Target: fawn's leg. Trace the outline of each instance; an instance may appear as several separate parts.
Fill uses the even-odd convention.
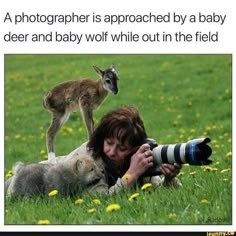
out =
[[[57,133],[59,130],[68,119],[70,115],[70,113],[66,112],[64,113],[52,113],[52,116],[51,123],[47,131],[47,142],[48,156],[48,160],[51,161],[55,161],[55,156],[54,143],[55,137]]]
[[[86,126],[88,134],[89,139],[90,139],[92,134],[94,130],[94,125],[93,116],[92,109],[91,109],[87,106],[80,106],[80,108],[83,120]]]

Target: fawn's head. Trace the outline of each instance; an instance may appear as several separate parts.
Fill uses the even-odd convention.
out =
[[[101,77],[104,89],[108,91],[114,93],[112,94],[117,94],[118,92],[118,82],[119,78],[114,64],[112,64],[111,67],[105,70],[102,70],[97,67],[98,66],[93,66],[93,67],[98,75]]]

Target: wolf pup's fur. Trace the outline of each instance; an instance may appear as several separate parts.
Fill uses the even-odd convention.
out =
[[[58,190],[60,196],[72,196],[76,194],[81,194],[87,191],[85,189],[90,189],[90,187],[99,183],[103,183],[103,192],[106,192],[107,188],[105,183],[103,170],[99,168],[93,159],[89,156],[78,156],[72,159],[65,162],[59,162],[54,164],[40,163],[29,164],[25,164],[21,162],[16,163],[13,169],[13,176],[5,182],[5,189],[7,196],[24,196],[43,195],[48,193],[53,190]]]

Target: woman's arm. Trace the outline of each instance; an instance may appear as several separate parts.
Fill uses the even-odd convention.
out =
[[[127,189],[133,186],[137,181],[142,174],[144,174],[147,169],[153,166],[152,159],[152,155],[150,150],[146,144],[141,146],[139,150],[131,157],[131,160],[130,167],[122,178],[119,178],[114,186],[110,187],[109,192],[111,194],[116,193],[122,190]],[[180,181],[176,177],[180,170],[182,166],[180,164],[174,163],[176,164],[163,164],[160,168],[161,171],[164,176],[163,177],[157,176],[153,176],[149,178],[145,178],[144,182],[149,182],[158,187],[164,185],[162,186],[168,187],[172,186],[173,187],[182,187],[182,185]]]
[[[134,186],[137,182],[137,181],[149,168],[153,166],[153,160],[152,153],[148,144],[143,144],[138,150],[131,158],[130,165],[129,169],[127,170],[125,174],[122,178],[118,178],[116,184],[109,189],[109,193],[119,192],[120,190],[130,188]]]
[[[137,181],[149,168],[153,166],[153,162],[152,151],[150,150],[150,146],[147,144],[143,144],[133,156],[131,157],[130,166],[126,173],[122,178],[123,181],[127,187],[132,187]]]

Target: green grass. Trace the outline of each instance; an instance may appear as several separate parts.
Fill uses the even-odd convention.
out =
[[[46,139],[45,134],[50,122],[50,115],[42,106],[43,95],[53,86],[65,80],[88,77],[98,78],[92,68],[93,63],[104,69],[114,63],[117,68],[120,77],[119,86],[120,91],[117,96],[110,95],[99,109],[94,112],[95,124],[99,121],[100,117],[108,111],[121,105],[128,104],[136,106],[142,114],[148,134],[162,144],[185,142],[191,139],[207,136],[211,138],[213,169],[207,171],[200,167],[188,166],[183,166],[180,177],[184,187],[180,189],[155,189],[145,192],[138,188],[112,196],[77,196],[84,199],[84,203],[75,206],[74,199],[63,199],[58,196],[53,198],[13,199],[5,199],[5,224],[35,224],[42,219],[47,219],[50,224],[89,224],[98,225],[123,224],[206,225],[232,225],[232,59],[231,55],[5,55],[5,176],[16,161],[37,162],[45,158],[46,154]],[[87,137],[86,130],[79,113],[74,113],[58,134],[56,140],[56,155],[65,155],[85,141]],[[114,202],[120,205],[120,210],[113,212],[106,212],[106,207]],[[128,201],[129,196],[135,192],[139,192],[139,197],[134,201]],[[91,201],[96,198],[100,199],[101,205],[96,205]],[[95,208],[95,213],[87,213],[90,208]],[[207,199],[207,203],[201,203],[202,199]]]

